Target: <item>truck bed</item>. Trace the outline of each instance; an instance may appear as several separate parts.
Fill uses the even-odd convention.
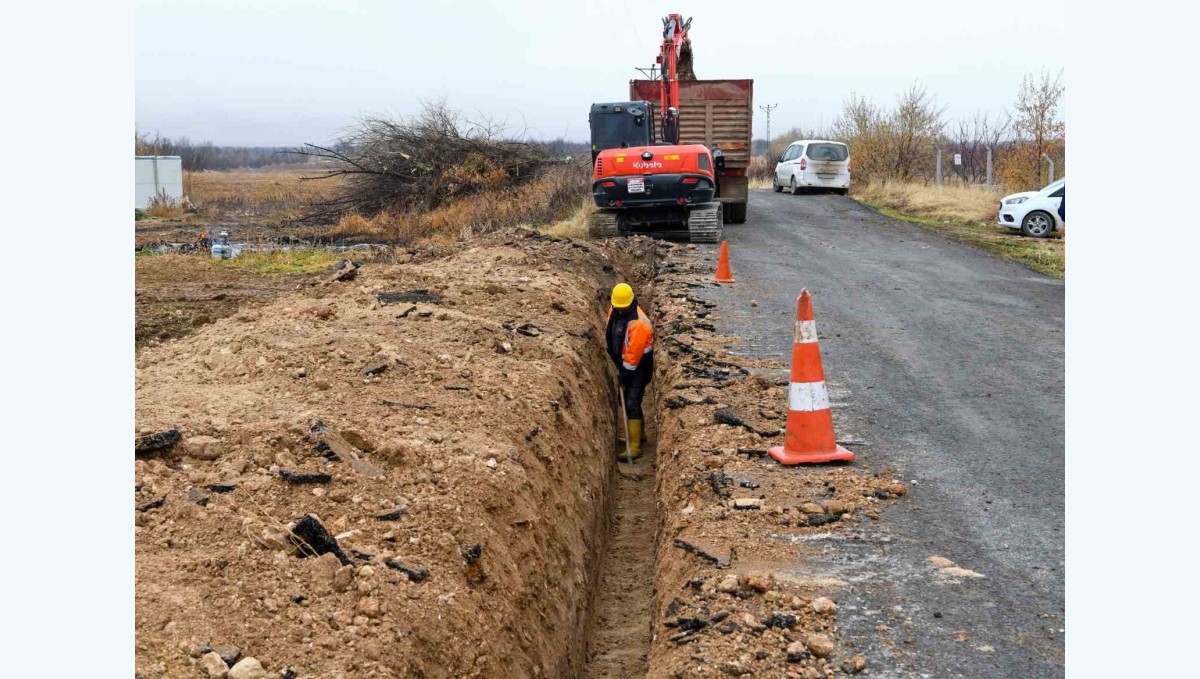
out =
[[[753,80],[691,80],[679,81],[680,115],[681,119],[680,144],[703,144],[711,149],[720,149],[724,155],[727,169],[743,172],[748,167],[751,155]],[[630,80],[630,100],[647,100],[652,103],[653,119],[658,120],[659,80]]]

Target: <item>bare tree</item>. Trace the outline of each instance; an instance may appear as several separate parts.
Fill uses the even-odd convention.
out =
[[[848,144],[853,161],[855,175],[862,180],[869,181],[886,178],[890,175],[892,163],[891,122],[889,115],[880,107],[873,102],[852,92],[844,101],[841,115],[834,121],[831,136]]]
[[[1041,172],[1044,154],[1054,158],[1058,168],[1065,169],[1063,154],[1065,147],[1065,122],[1060,119],[1058,111],[1061,99],[1065,91],[1061,72],[1054,77],[1044,71],[1038,78],[1029,73],[1023,78],[1019,87],[1013,123],[1014,142],[1005,154],[1001,166],[1001,175],[1005,185],[1011,188],[1035,188],[1045,182]]]
[[[868,100],[853,93],[844,101],[842,113],[834,123],[832,132],[834,137],[849,144],[857,178],[867,181],[894,179],[904,180],[929,175],[936,146],[941,142],[945,107],[937,105],[936,98],[917,82],[899,96],[894,110],[888,111]]]
[[[987,177],[987,150],[999,151],[1010,134],[1011,126],[1011,118],[1004,112],[993,117],[985,113],[977,113],[972,119],[958,119],[948,134],[950,152],[961,155],[962,165],[952,167],[954,172],[966,183],[983,183]]]
[[[936,147],[940,141],[945,124],[943,120],[945,106],[939,107],[935,96],[931,95],[923,85],[916,83],[898,97],[896,110],[892,116],[891,128],[893,177],[900,179],[908,179],[918,175],[920,168],[928,168]]]

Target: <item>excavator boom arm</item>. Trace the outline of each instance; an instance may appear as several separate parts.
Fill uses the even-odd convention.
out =
[[[662,139],[669,144],[679,144],[679,94],[677,74],[677,66],[682,47],[686,42],[692,19],[684,20],[680,14],[671,14],[663,19],[663,40],[658,61],[661,71],[660,104],[659,108],[662,128]]]

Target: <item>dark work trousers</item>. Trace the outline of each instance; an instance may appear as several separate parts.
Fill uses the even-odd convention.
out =
[[[641,420],[643,415],[641,406],[645,391],[651,380],[654,369],[653,352],[644,355],[639,363],[629,384],[624,391],[624,402],[627,418]]]

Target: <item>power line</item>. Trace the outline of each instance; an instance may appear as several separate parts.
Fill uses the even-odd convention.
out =
[[[769,105],[761,105],[758,107],[766,113],[766,134],[768,145],[766,153],[769,154],[770,145],[772,140],[770,129],[771,110],[777,108],[778,104],[771,104]]]

